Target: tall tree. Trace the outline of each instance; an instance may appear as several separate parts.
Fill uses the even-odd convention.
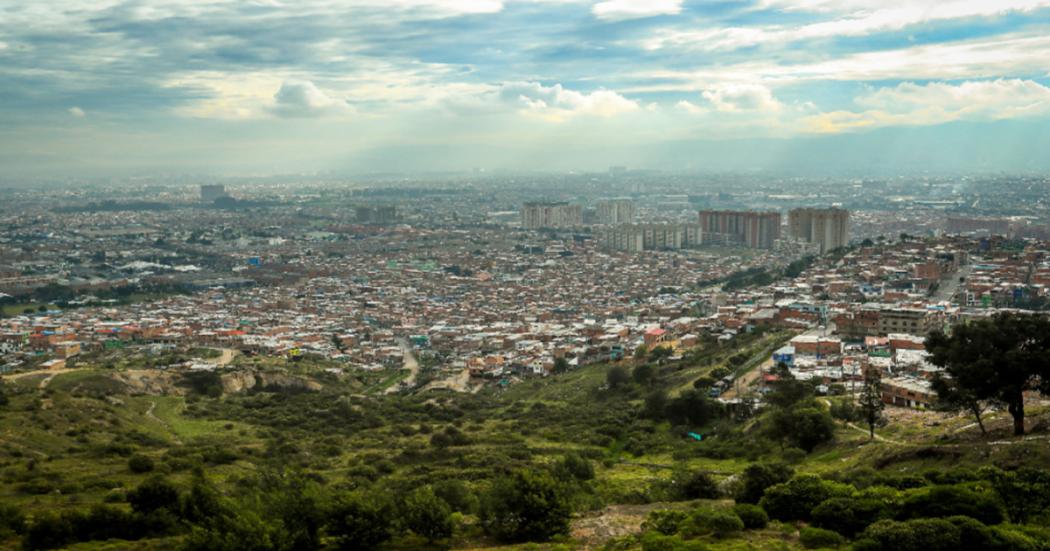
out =
[[[882,419],[883,415],[884,404],[882,400],[881,385],[881,377],[879,371],[874,368],[870,368],[865,371],[864,378],[864,383],[859,398],[859,409],[865,422],[869,428],[869,439],[874,441],[874,430],[877,423]]]
[[[931,363],[945,369],[945,374],[954,381],[953,387],[972,394],[972,399],[1005,405],[1012,417],[1015,435],[1024,435],[1024,392],[1038,391],[1045,395],[1050,393],[1050,318],[1029,314],[999,313],[992,317],[955,327],[950,337],[938,331],[931,334],[927,342]],[[951,393],[945,393],[944,397],[951,400]]]
[[[960,386],[957,380],[939,374],[932,380],[932,388],[938,394],[937,408],[942,410],[955,412],[966,411],[972,414],[983,435],[988,434],[983,421],[984,403],[979,399],[974,391]]]

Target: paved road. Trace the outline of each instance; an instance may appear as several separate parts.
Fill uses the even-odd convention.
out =
[[[932,297],[936,301],[950,301],[962,284],[960,283],[959,279],[962,278],[968,279],[973,271],[973,264],[963,266],[953,275],[940,281],[940,285]]]
[[[404,385],[410,388],[415,385],[419,369],[419,365],[414,355],[412,347],[405,338],[398,338],[397,342],[401,349],[403,354],[403,369],[409,369],[410,375],[399,384],[394,384],[385,390],[385,394],[391,394],[398,391]]]

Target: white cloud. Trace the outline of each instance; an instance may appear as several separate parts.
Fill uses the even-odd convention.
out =
[[[80,107],[74,106],[68,109],[69,114],[76,118],[85,118],[86,114]]]
[[[516,106],[526,112],[550,120],[559,121],[577,115],[584,115],[600,117],[610,117],[639,109],[638,103],[610,90],[599,90],[589,93],[566,89],[561,85],[546,86],[535,82],[516,82],[503,84],[498,91],[498,98],[505,104]]]
[[[1004,0],[984,1],[962,0],[881,0],[877,1],[825,0],[779,1],[766,2],[763,6],[793,11],[831,12],[835,19],[797,26],[772,25],[753,27],[732,27],[686,31],[660,30],[641,44],[645,49],[681,48],[708,51],[723,51],[765,44],[784,44],[805,40],[847,36],[864,36],[880,32],[889,32],[932,21],[995,16],[1016,12],[1028,12],[1050,6],[1050,0]]]
[[[751,111],[764,111],[768,112],[779,111],[783,105],[774,97],[770,89],[763,85],[751,83],[726,83],[702,92],[702,97],[707,100],[719,111],[728,112]]]
[[[674,15],[681,12],[683,0],[604,0],[592,6],[592,13],[599,19],[606,21],[615,21],[651,17],[661,15]]]
[[[312,81],[285,80],[274,96],[274,103],[271,109],[273,113],[283,117],[315,117],[347,107],[345,103],[331,98],[322,91]]]
[[[992,81],[971,81],[958,84],[936,83],[925,84],[903,83],[891,88],[881,88],[854,100],[863,111],[836,111],[807,117],[804,122],[810,132],[833,133],[865,128],[892,126],[932,125],[964,120],[981,121],[1050,116],[1050,88],[1033,81],[1016,79],[1000,79]]]

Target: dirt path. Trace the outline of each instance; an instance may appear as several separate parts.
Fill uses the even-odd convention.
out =
[[[168,423],[154,414],[154,411],[156,407],[156,401],[151,401],[148,409],[144,412],[144,416],[158,423],[170,432],[172,433],[172,439],[175,444],[182,447],[183,443],[174,430]]]
[[[49,369],[43,370],[37,370],[19,373],[12,375],[7,375],[3,376],[4,380],[14,381],[24,378],[40,375],[47,375],[38,385],[39,390],[45,389],[56,376],[63,374],[74,373],[82,370],[85,368],[72,368],[70,369],[63,369],[53,370]]]
[[[239,353],[237,350],[228,348],[221,348],[221,355],[217,362],[218,367],[224,367],[231,363]]]

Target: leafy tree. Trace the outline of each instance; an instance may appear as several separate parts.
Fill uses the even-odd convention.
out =
[[[984,467],[979,471],[983,478],[991,483],[1003,502],[1011,520],[1016,523],[1026,523],[1036,518],[1050,516],[1050,471],[1042,470],[1029,467],[1023,467],[1015,471],[1006,471],[993,467]]]
[[[343,494],[337,497],[327,513],[327,521],[326,526],[328,534],[335,537],[338,548],[346,550],[361,549],[366,550],[375,548],[392,537],[394,520],[394,506],[385,494],[378,492],[359,492]]]
[[[917,519],[905,522],[886,520],[878,521],[867,528],[858,542],[854,544],[854,549],[886,551],[954,551],[959,549],[961,541],[961,530],[946,519]]]
[[[658,420],[664,418],[668,399],[666,391],[662,389],[655,389],[646,396],[643,407],[643,416],[650,419]]]
[[[848,537],[852,537],[863,530],[869,525],[879,520],[892,517],[890,505],[886,500],[868,496],[853,496],[849,497],[833,497],[822,502],[811,510],[812,521],[815,526],[831,530]]]
[[[771,383],[771,391],[766,396],[766,400],[772,407],[787,409],[813,396],[813,385],[807,382],[796,380],[785,364],[781,363],[774,368],[773,373],[777,377],[775,381]]]
[[[717,511],[705,508],[701,508],[694,511],[681,525],[681,532],[685,537],[713,536],[719,538],[723,538],[744,530],[744,524],[738,516],[731,512]]]
[[[1050,319],[1037,315],[1000,313],[990,318],[955,327],[950,337],[938,331],[931,334],[927,342],[931,362],[945,369],[946,375],[953,379],[960,389],[965,389],[976,400],[1005,404],[1013,419],[1015,435],[1024,435],[1024,392],[1036,390],[1045,395],[1050,393]],[[953,399],[950,393],[945,398]]]
[[[677,398],[669,400],[664,409],[666,419],[676,425],[684,425],[688,424],[696,426],[704,425],[721,414],[722,410],[721,404],[709,398],[703,393],[695,389],[690,389],[682,392]]]
[[[644,360],[648,353],[648,348],[644,345],[639,345],[635,350],[633,356],[635,360]]]
[[[567,532],[571,511],[568,498],[563,488],[547,473],[522,470],[496,480],[481,501],[480,521],[485,531],[503,542],[543,541]]]
[[[872,368],[865,371],[863,384],[859,398],[858,397],[860,414],[862,418],[869,428],[869,439],[874,440],[874,434],[875,426],[882,420],[883,416],[884,404],[882,400],[881,383],[881,379],[880,374],[877,369]]]
[[[615,390],[627,384],[631,379],[630,375],[625,367],[618,365],[610,367],[606,373],[606,380],[609,388]]]
[[[555,374],[559,374],[567,372],[569,370],[570,366],[569,362],[563,357],[558,357],[554,359],[553,371]]]
[[[425,486],[415,490],[406,497],[401,507],[401,520],[405,528],[420,536],[424,537],[431,542],[438,540],[449,538],[452,534],[454,526],[451,517],[451,509],[447,503],[437,496],[430,486]]]
[[[742,475],[742,486],[736,501],[753,504],[757,504],[768,487],[788,481],[794,474],[790,467],[781,463],[751,463],[744,471]]]
[[[828,412],[815,407],[796,407],[788,409],[777,409],[772,412],[769,417],[770,422],[766,429],[766,434],[777,441],[786,442],[809,453],[819,444],[830,441],[834,438],[834,424]]]
[[[845,538],[836,532],[819,528],[807,526],[800,530],[800,542],[806,549],[839,548],[846,543]]]

